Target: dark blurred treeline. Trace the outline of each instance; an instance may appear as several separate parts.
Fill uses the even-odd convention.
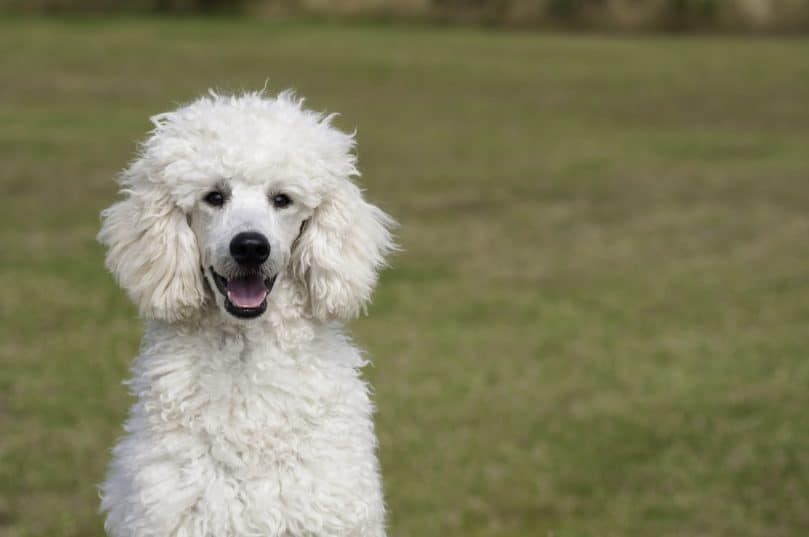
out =
[[[130,12],[236,14],[271,17],[303,15],[327,18],[400,19],[520,26],[641,31],[663,30],[796,32],[809,32],[809,0],[0,0],[0,11],[72,13],[91,12]]]

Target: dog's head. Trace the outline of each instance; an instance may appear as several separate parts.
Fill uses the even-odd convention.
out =
[[[319,319],[347,319],[357,315],[369,299],[379,269],[393,244],[389,231],[392,220],[378,208],[366,202],[351,178],[357,175],[353,136],[331,127],[330,118],[307,110],[288,92],[272,99],[257,93],[228,98],[212,94],[178,110],[153,117],[155,127],[136,160],[119,177],[124,199],[103,211],[99,240],[108,248],[106,264],[138,307],[143,317],[173,322],[191,318],[212,299],[228,318],[250,319],[261,316],[273,299],[273,289],[279,279],[290,279],[306,291],[310,315]]]

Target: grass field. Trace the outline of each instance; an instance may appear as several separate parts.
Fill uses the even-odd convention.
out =
[[[99,211],[115,198],[114,175],[131,157],[137,140],[150,128],[147,118],[214,87],[223,90],[296,87],[313,108],[342,112],[341,127],[358,130],[360,160],[369,197],[399,219],[403,251],[384,275],[369,317],[353,323],[353,332],[376,362],[366,373],[374,384],[391,537],[809,536],[809,41],[713,38],[615,38],[419,28],[214,20],[86,20],[7,19],[0,21],[0,281],[0,537],[103,535],[96,490],[130,400],[121,384],[142,333],[133,308],[103,269],[102,250],[94,241]]]

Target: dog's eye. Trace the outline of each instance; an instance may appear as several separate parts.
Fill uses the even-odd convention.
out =
[[[289,206],[293,201],[285,194],[277,194],[272,196],[271,200],[275,208],[283,208]]]
[[[219,191],[211,191],[205,196],[204,201],[212,206],[219,207],[223,205],[225,201],[224,195]]]

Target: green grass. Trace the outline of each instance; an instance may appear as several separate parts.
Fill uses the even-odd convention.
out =
[[[809,40],[711,38],[614,38],[377,26],[207,20],[87,20],[6,19],[0,22],[0,287],[0,536],[102,536],[96,490],[130,400],[121,384],[142,333],[133,308],[103,269],[102,250],[94,241],[99,211],[115,198],[114,175],[132,156],[136,141],[150,127],[147,118],[214,87],[223,90],[296,87],[314,108],[342,112],[341,127],[358,130],[360,160],[369,197],[400,220],[403,251],[382,278],[370,316],[353,324],[355,336],[376,362],[366,373],[374,385],[391,537],[738,536],[796,536],[809,534],[809,115]]]

